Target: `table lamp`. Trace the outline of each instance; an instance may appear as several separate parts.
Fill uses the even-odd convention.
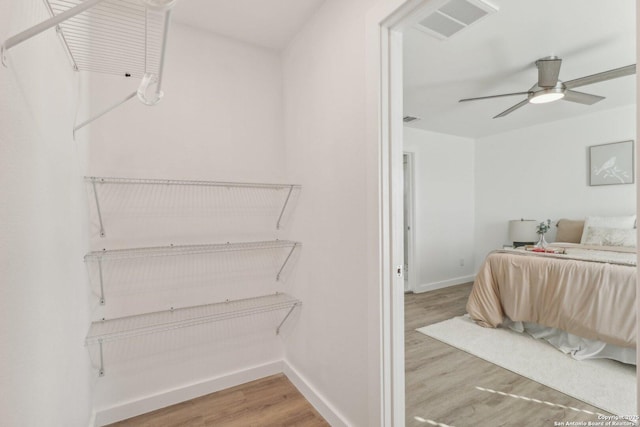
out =
[[[529,220],[521,219],[519,220],[509,220],[509,239],[513,242],[513,246],[517,247],[535,243],[538,240],[537,231],[538,220]]]

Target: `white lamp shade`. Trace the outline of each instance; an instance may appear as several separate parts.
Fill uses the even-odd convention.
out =
[[[513,242],[535,242],[537,239],[537,227],[538,223],[537,220],[510,220],[509,223],[509,240]]]

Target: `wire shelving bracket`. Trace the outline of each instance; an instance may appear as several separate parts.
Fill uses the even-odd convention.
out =
[[[43,0],[52,17],[5,40],[0,46],[0,57],[3,65],[7,67],[6,51],[47,30],[55,27],[65,48],[74,70],[96,72],[141,78],[141,82],[137,90],[124,99],[74,127],[74,132],[94,121],[130,99],[137,97],[146,105],[155,105],[163,98],[162,82],[168,31],[172,8],[176,0]]]

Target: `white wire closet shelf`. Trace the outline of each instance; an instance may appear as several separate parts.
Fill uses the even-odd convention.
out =
[[[90,207],[93,213],[93,221],[100,237],[108,236],[113,228],[134,227],[137,233],[145,233],[144,227],[155,221],[178,219],[172,226],[178,227],[195,218],[203,221],[203,226],[212,227],[218,226],[228,230],[234,225],[246,228],[246,223],[242,220],[259,219],[262,226],[277,230],[281,229],[292,211],[301,189],[301,185],[289,184],[251,183],[183,180],[143,179],[99,177],[85,177],[90,195]]]
[[[88,262],[106,261],[123,259],[172,256],[209,253],[254,250],[263,250],[277,248],[291,248],[292,250],[301,245],[299,242],[284,240],[252,242],[213,244],[168,246],[124,249],[114,250],[93,251],[85,255],[84,260]]]
[[[76,126],[74,131],[83,127],[130,99],[137,96],[145,105],[155,105],[162,97],[162,81],[167,39],[171,12],[175,0],[43,0],[51,18],[7,39],[2,43],[0,52],[3,64],[7,64],[6,52],[17,45],[46,30],[55,27],[75,71],[88,71],[142,79],[138,90],[116,104]]]
[[[85,262],[91,265],[90,276],[92,283],[96,281],[101,305],[106,303],[106,293],[110,286],[127,286],[127,283],[112,283],[122,281],[126,277],[127,282],[140,286],[140,282],[144,280],[153,282],[158,287],[158,282],[171,277],[171,271],[172,265],[164,258],[171,257],[184,257],[180,263],[181,267],[188,267],[192,272],[191,279],[196,271],[210,273],[221,272],[230,263],[212,264],[211,269],[204,269],[200,263],[205,262],[209,255],[214,256],[221,253],[241,253],[238,258],[231,263],[231,267],[250,268],[262,267],[269,273],[274,275],[276,281],[280,281],[281,277],[293,255],[295,250],[303,244],[299,242],[284,240],[215,244],[168,246],[96,251],[86,254],[84,258]],[[109,264],[113,263],[116,270],[129,266],[129,262],[139,264],[141,258],[162,258],[156,263],[151,265],[151,272],[142,269],[142,277],[138,277],[135,270],[126,270],[124,275],[114,276]],[[266,259],[246,256],[247,251],[270,253]],[[202,257],[193,257],[200,254]]]
[[[161,75],[161,61],[165,25],[164,14],[147,8],[140,0],[104,0],[88,10],[60,23],[61,35],[75,69],[79,70],[134,77],[142,79],[146,73]],[[46,0],[54,17],[83,3],[79,0]]]
[[[297,306],[301,305],[301,301],[281,292],[276,294],[211,304],[176,309],[115,319],[93,322],[87,335],[85,342],[87,346],[99,345],[100,363],[100,375],[104,375],[104,361],[102,355],[102,346],[111,342],[139,337],[144,335],[157,333],[195,326],[204,324],[276,311],[287,311],[276,329],[276,334],[279,334],[281,327]]]
[[[290,184],[258,183],[232,182],[215,181],[193,180],[154,179],[123,178],[111,177],[96,177],[90,176],[85,178],[86,181],[107,184],[135,184],[158,185],[173,185],[202,186],[248,188],[277,189],[295,187],[299,189],[300,185]]]

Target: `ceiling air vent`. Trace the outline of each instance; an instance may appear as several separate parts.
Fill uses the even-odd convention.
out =
[[[457,33],[475,22],[492,13],[497,12],[497,8],[481,0],[449,0],[442,6],[436,10],[431,12],[424,18],[420,20],[416,27],[422,31],[442,40],[446,39]]]
[[[420,120],[416,117],[412,116],[404,116],[403,118],[403,122],[405,123],[409,123],[414,121],[416,120]]]

